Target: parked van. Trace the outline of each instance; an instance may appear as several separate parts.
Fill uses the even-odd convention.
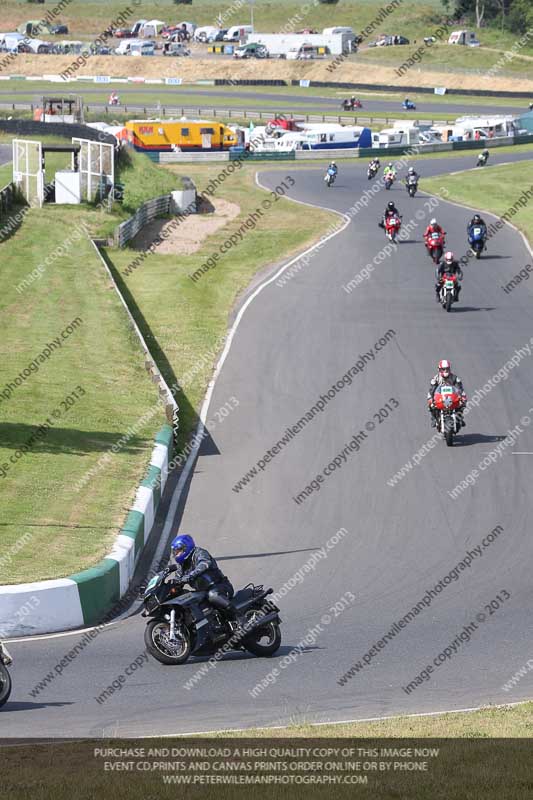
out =
[[[171,41],[165,43],[163,47],[163,56],[190,56],[191,52],[186,46],[183,42],[177,42]]]
[[[129,40],[122,40],[119,45],[115,50],[115,54],[120,55],[155,55],[155,42],[147,41],[140,39],[131,39]]]
[[[241,41],[247,37],[248,35],[253,33],[253,26],[249,25],[242,25],[230,27],[226,34],[224,35],[223,40],[232,42]]]
[[[480,42],[478,40],[475,32],[464,30],[452,32],[447,43],[451,45],[456,44],[477,47],[475,46],[480,46]]]
[[[125,141],[136,150],[143,152],[171,152],[178,149],[184,152],[191,152],[209,150],[227,150],[238,144],[238,136],[233,129],[217,121],[211,122],[204,120],[188,120],[184,118],[180,120],[131,120],[126,122],[120,138]]]
[[[210,37],[214,37],[218,33],[219,29],[213,26],[201,26],[196,29],[193,37],[195,41],[203,43],[207,43]]]

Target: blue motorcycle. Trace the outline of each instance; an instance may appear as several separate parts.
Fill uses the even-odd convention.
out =
[[[468,240],[472,250],[475,253],[476,259],[480,259],[482,251],[485,249],[486,233],[484,226],[480,225],[472,225],[468,231]]]
[[[403,101],[402,106],[403,110],[416,110],[416,106],[415,103],[407,99]]]
[[[333,184],[337,175],[337,172],[332,168],[328,168],[326,175],[324,179],[328,188]]]

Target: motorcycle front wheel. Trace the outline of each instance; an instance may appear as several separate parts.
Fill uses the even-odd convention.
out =
[[[12,685],[11,677],[9,672],[4,664],[0,663],[0,707],[4,705],[8,700],[11,693]]]
[[[453,300],[451,292],[448,292],[446,299],[445,308],[447,312],[451,312],[452,300]]]
[[[176,624],[176,638],[173,642],[169,637],[169,624],[166,620],[158,619],[154,619],[147,624],[144,635],[144,639],[147,650],[155,659],[161,663],[168,665],[177,665],[185,663],[189,658],[191,650],[191,643],[188,629],[184,625]]]
[[[259,657],[269,657],[275,654],[281,645],[281,633],[279,625],[273,622],[270,622],[262,628],[260,628],[244,640],[244,647],[251,653]],[[246,621],[250,623],[264,615],[263,611],[255,609],[250,609],[245,616]]]

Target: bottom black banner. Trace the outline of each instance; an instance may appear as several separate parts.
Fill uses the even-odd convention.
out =
[[[533,797],[532,742],[526,739],[382,739],[195,738],[183,737],[156,739],[58,741],[0,740],[0,796],[16,800],[99,798],[157,800],[168,798],[221,798],[244,797],[246,792],[265,798],[327,796],[338,798],[376,798],[450,800],[513,800]]]

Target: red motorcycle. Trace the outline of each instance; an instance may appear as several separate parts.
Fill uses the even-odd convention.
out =
[[[362,108],[362,102],[358,99],[352,100],[344,100],[341,105],[342,109],[346,111],[353,110],[357,108]]]
[[[457,289],[458,283],[456,274],[447,273],[442,277],[440,286],[439,297],[442,308],[449,312],[450,312],[452,303],[457,302],[458,298]]]
[[[446,442],[447,446],[452,446],[454,437],[460,430],[462,426],[461,410],[463,405],[463,398],[455,386],[443,385],[436,388],[433,400],[433,406],[437,412],[436,417],[437,431],[442,434]]]
[[[386,218],[384,223],[385,227],[385,233],[387,237],[392,243],[396,243],[399,233],[401,226],[401,217],[395,215]]]
[[[434,232],[429,233],[425,240],[425,245],[430,256],[435,264],[438,264],[442,258],[445,245],[445,232],[432,231]]]

